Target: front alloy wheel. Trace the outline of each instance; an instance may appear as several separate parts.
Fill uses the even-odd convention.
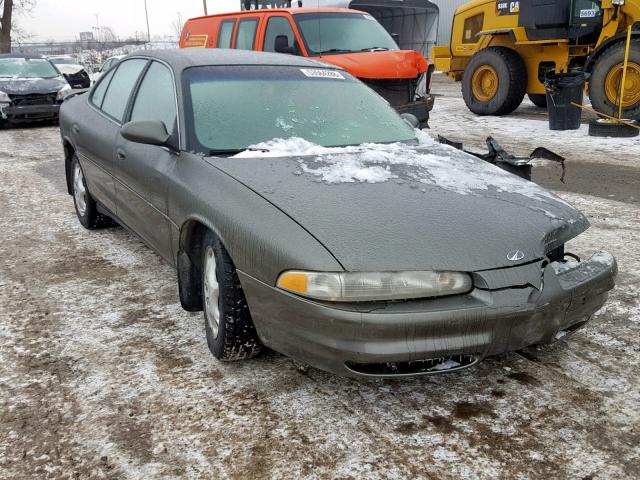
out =
[[[213,339],[217,339],[218,335],[220,320],[219,295],[220,289],[216,274],[217,264],[216,266],[215,254],[211,245],[208,245],[205,252],[203,277],[204,285],[205,317]]]

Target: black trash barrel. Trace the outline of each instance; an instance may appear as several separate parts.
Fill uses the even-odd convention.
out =
[[[576,130],[580,128],[582,110],[578,107],[571,105],[572,102],[577,104],[582,105],[583,101],[585,81],[585,76],[583,72],[572,72],[564,74],[558,74],[548,75],[545,80],[545,84],[549,117],[549,125],[551,130]]]

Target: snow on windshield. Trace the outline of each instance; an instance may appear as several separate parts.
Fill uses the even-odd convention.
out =
[[[300,138],[276,139],[254,145],[235,156],[240,158],[263,157],[295,157],[299,167],[298,174],[310,175],[328,184],[351,183],[378,183],[392,180],[401,181],[415,181],[464,195],[470,195],[477,191],[491,190],[523,195],[537,200],[552,199],[557,202],[565,203],[556,196],[535,184],[524,180],[499,168],[449,146],[438,143],[423,131],[416,129],[417,146],[400,143],[384,144],[367,144],[345,147],[323,147]]]

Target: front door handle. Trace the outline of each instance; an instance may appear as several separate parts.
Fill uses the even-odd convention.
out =
[[[73,133],[78,134],[80,131],[80,129],[78,125],[77,124],[73,124],[72,129]]]
[[[116,156],[118,160],[125,160],[126,156],[126,153],[121,149],[117,149],[116,152]]]

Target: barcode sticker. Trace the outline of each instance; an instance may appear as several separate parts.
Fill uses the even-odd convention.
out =
[[[308,77],[313,78],[318,78],[337,79],[344,80],[345,78],[339,71],[323,69],[300,69],[303,74]]]

